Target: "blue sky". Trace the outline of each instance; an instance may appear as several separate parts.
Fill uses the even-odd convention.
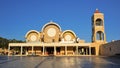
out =
[[[20,40],[25,40],[24,35],[30,30],[36,30],[40,32],[42,28],[42,26],[52,20],[60,25],[63,31],[68,29],[73,30],[80,39],[83,39],[87,41],[85,42],[91,42],[91,38],[92,32],[91,27],[91,17],[93,14],[96,8],[98,8],[100,12],[104,13],[105,17],[105,22],[104,20],[105,26],[105,30],[107,38],[108,43],[109,42],[112,40],[119,40],[120,38],[120,17],[120,0],[0,0],[0,36],[5,38],[12,39],[14,38]]]

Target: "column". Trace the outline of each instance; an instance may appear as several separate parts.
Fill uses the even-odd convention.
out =
[[[33,45],[32,48],[32,54],[33,56],[34,47]]]
[[[56,55],[56,46],[54,46],[54,55]]]
[[[91,55],[91,47],[89,45],[89,55]]]
[[[8,46],[8,56],[10,56],[10,51],[9,53],[10,49],[10,46]]]
[[[76,46],[76,55],[78,55],[78,46]]]
[[[21,57],[23,52],[23,47],[21,45]]]
[[[96,54],[98,57],[99,53],[99,46],[96,46],[95,49]]]
[[[44,45],[43,48],[43,53],[42,53],[44,56]]]
[[[67,55],[67,46],[65,46],[65,55]]]

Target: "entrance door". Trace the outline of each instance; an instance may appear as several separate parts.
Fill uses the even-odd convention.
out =
[[[47,47],[46,49],[48,53],[48,55],[53,55],[54,53],[54,47]]]

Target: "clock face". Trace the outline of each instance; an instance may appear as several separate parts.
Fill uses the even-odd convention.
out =
[[[70,35],[66,35],[65,38],[68,42],[69,41],[71,40],[71,36]]]
[[[56,34],[56,29],[54,28],[49,28],[47,32],[48,36],[50,37],[54,37]]]
[[[36,41],[37,37],[34,35],[33,35],[30,37],[31,41]]]

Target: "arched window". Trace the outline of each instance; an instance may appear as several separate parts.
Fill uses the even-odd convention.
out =
[[[104,33],[102,31],[98,31],[96,34],[96,39],[99,40],[104,40]]]
[[[103,26],[103,22],[100,18],[96,20],[96,26]]]

